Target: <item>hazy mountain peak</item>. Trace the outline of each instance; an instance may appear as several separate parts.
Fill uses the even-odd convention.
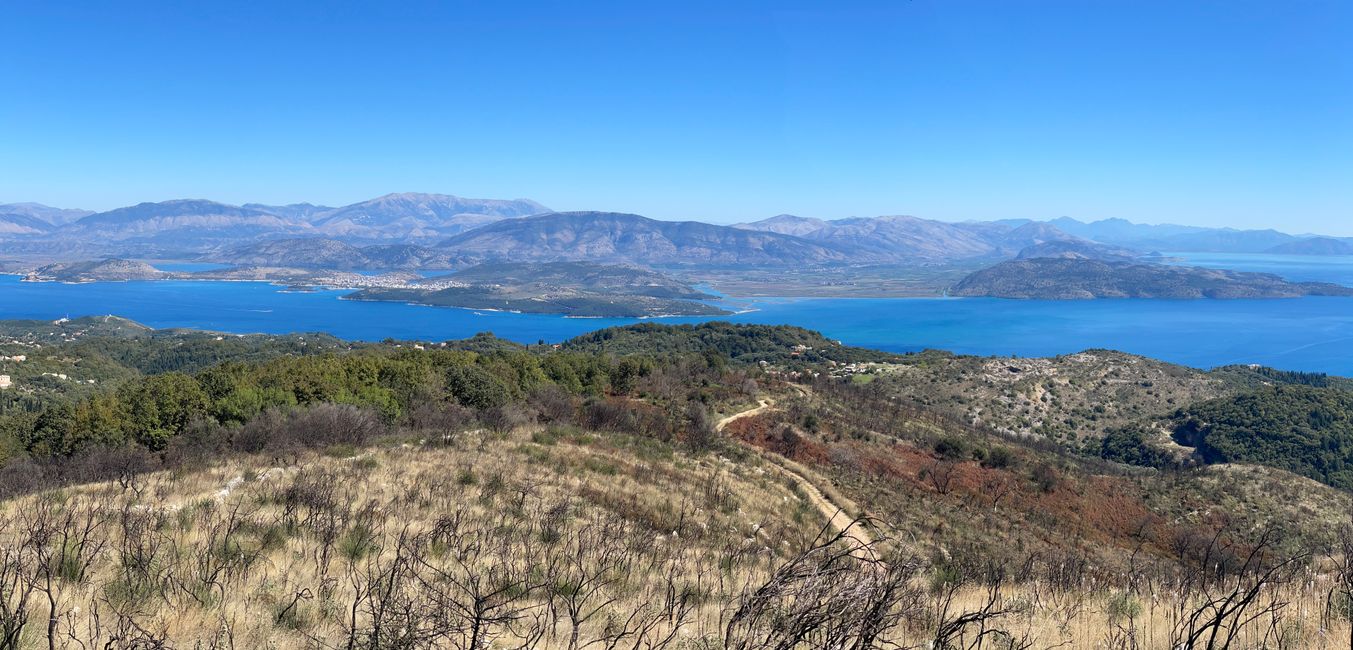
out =
[[[749,230],[754,230],[800,236],[823,229],[828,226],[828,222],[815,218],[803,217],[787,214],[782,214],[755,222],[734,224],[733,227]]]
[[[60,225],[71,222],[94,213],[90,210],[57,208],[34,202],[17,202],[19,203],[0,204],[0,214],[19,215],[38,219],[50,225]]]
[[[214,215],[238,217],[250,217],[273,216],[264,211],[221,203],[204,199],[174,199],[158,202],[144,202],[135,205],[89,215],[79,220],[77,225],[125,222],[171,217]]]
[[[395,239],[432,240],[451,235],[502,219],[519,217],[548,212],[548,208],[534,201],[523,199],[510,200],[465,198],[452,195],[406,192],[389,194],[339,208],[317,215],[313,221],[314,225],[329,234],[375,239]]]

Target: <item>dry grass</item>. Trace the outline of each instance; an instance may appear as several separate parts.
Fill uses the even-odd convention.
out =
[[[56,550],[89,565],[77,575],[57,576],[53,588],[61,644],[98,646],[115,637],[171,640],[173,646],[260,648],[345,647],[355,627],[368,631],[379,607],[412,607],[396,596],[377,603],[361,594],[382,582],[392,565],[405,562],[406,600],[459,597],[457,607],[500,589],[486,600],[511,614],[483,633],[501,648],[530,637],[530,623],[551,618],[539,646],[568,647],[573,630],[564,602],[582,599],[582,640],[605,638],[636,611],[660,618],[646,633],[654,640],[674,631],[683,639],[716,638],[724,606],[819,531],[815,515],[772,471],[711,456],[688,458],[661,447],[620,448],[637,442],[569,432],[557,436],[538,432],[468,441],[456,448],[402,447],[372,450],[344,458],[317,456],[290,467],[272,467],[258,459],[233,460],[197,473],[147,475],[136,485],[88,485],[4,503],[0,536],[8,549],[18,549],[30,527],[71,512],[87,513],[95,529],[85,550]],[[47,606],[42,598],[32,598],[24,647],[46,646]],[[460,628],[427,612],[386,616],[401,625]],[[436,645],[470,647],[469,631],[455,628]],[[453,604],[441,602],[431,609],[450,610]]]
[[[790,621],[811,590],[785,576],[782,568],[817,537],[824,520],[782,474],[754,455],[734,461],[714,455],[693,456],[636,438],[590,434],[574,430],[537,431],[471,436],[448,448],[410,444],[308,457],[295,466],[274,466],[262,458],[233,459],[200,471],[149,475],[132,482],[80,486],[0,504],[0,561],[33,577],[20,647],[47,647],[49,615],[56,647],[336,648],[340,647],[565,648],[723,648],[729,622],[759,586],[787,580],[771,608]],[[931,647],[938,631],[967,613],[989,613],[948,639],[952,648],[1168,648],[1182,616],[1200,604],[1201,592],[1146,579],[1130,587],[1079,582],[1069,587],[1035,579],[992,591],[977,579],[949,580],[941,566],[902,565],[903,549],[889,547],[890,571],[908,570],[893,606],[899,623],[883,637],[904,647]],[[1312,568],[1262,593],[1251,612],[1279,602],[1282,607],[1248,623],[1232,648],[1348,648],[1347,623],[1327,617],[1332,576]],[[0,575],[0,594],[12,611],[23,593],[13,571]],[[818,602],[838,607],[854,592],[816,584]],[[874,569],[864,568],[851,588],[872,595]]]

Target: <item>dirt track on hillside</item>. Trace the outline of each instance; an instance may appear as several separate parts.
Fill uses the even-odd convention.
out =
[[[842,508],[832,503],[806,475],[807,471],[795,461],[757,449],[763,456],[768,457],[772,466],[795,482],[811,504],[827,519],[835,530],[844,532],[845,537],[865,550],[870,559],[874,559],[872,549],[873,539],[863,525],[857,522]],[[774,401],[768,398],[759,399],[758,406],[721,418],[716,424],[716,429],[722,431],[731,423],[740,419],[757,415],[774,408]]]

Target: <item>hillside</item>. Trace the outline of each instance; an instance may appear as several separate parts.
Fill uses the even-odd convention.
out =
[[[309,230],[308,224],[299,223],[262,210],[239,207],[203,200],[175,200],[156,203],[145,203],[86,216],[53,232],[52,236],[61,240],[74,240],[109,245],[121,245],[130,250],[149,251],[193,249],[280,233],[301,233]]]
[[[202,334],[174,333],[54,345],[48,356],[73,362],[114,351],[121,377],[0,415],[0,571],[36,598],[9,600],[0,621],[64,621],[16,626],[26,646],[74,640],[89,647],[207,647],[225,637],[238,647],[614,647],[679,648],[967,647],[973,638],[1012,640],[1014,647],[1097,647],[1110,629],[1133,635],[1140,648],[1180,647],[1208,611],[1206,590],[1253,594],[1219,628],[1245,647],[1259,647],[1276,625],[1296,638],[1347,639],[1348,622],[1324,605],[1339,583],[1338,564],[1310,554],[1338,542],[1350,495],[1275,468],[1250,465],[1148,470],[1108,462],[1033,438],[968,425],[908,398],[929,390],[922,381],[898,387],[855,371],[902,365],[925,371],[942,357],[887,355],[835,345],[815,333],[790,327],[646,325],[602,330],[559,346],[519,346],[484,335],[462,341],[376,344],[306,353],[294,337],[254,337],[243,344]],[[1079,364],[1124,392],[1149,381],[1194,381],[1162,364],[1112,353],[1094,353],[1086,360],[1060,359],[1029,373]]]
[[[295,267],[346,270],[415,269],[449,269],[465,265],[465,261],[453,253],[409,244],[375,244],[359,247],[335,239],[309,237],[268,240],[229,248],[204,255],[202,260],[244,266]]]
[[[1013,225],[979,222],[951,223],[906,216],[889,216],[869,218],[851,218],[828,221],[782,215],[761,221],[735,225],[741,229],[788,234],[846,249],[868,252],[870,258],[895,263],[928,263],[988,257],[1012,256],[1020,249],[1045,242],[1073,238],[1050,225],[1036,222]]]
[[[895,260],[910,258],[926,260],[975,257],[993,254],[996,249],[990,242],[961,225],[925,220],[907,216],[848,219],[829,222],[828,227],[804,236],[816,240],[840,245],[857,246]]]
[[[750,223],[733,224],[733,227],[738,228],[797,236],[806,236],[830,227],[828,222],[819,219],[784,214]]]
[[[51,225],[64,225],[94,213],[88,210],[57,208],[37,203],[28,202],[18,203],[0,204],[0,214],[13,215],[19,215],[35,219]]]
[[[203,260],[245,266],[312,267],[342,269],[357,269],[370,268],[371,262],[357,247],[335,240],[320,238],[291,238],[259,242],[232,248],[205,256]]]
[[[550,214],[497,222],[443,241],[437,246],[464,255],[479,256],[487,260],[539,261],[580,260],[615,263],[791,266],[864,261],[868,256],[786,235],[694,222],[659,221],[631,214],[592,212],[571,212]]]
[[[1093,350],[1051,358],[986,358],[931,352],[904,357],[900,363],[867,368],[859,377],[918,406],[944,413],[957,421],[1011,435],[1036,437],[1077,448],[1088,441],[1095,445],[1111,429],[1134,423],[1166,418],[1180,406],[1232,393],[1233,381],[1195,369],[1114,351]]]
[[[1278,385],[1182,407],[1174,416],[1174,436],[1183,443],[1196,447],[1206,462],[1246,462],[1275,466],[1343,488],[1353,490],[1353,405],[1353,390],[1293,385]]]
[[[83,282],[109,281],[146,280],[162,279],[170,275],[143,262],[111,258],[107,259],[53,264],[40,267],[28,274],[25,281],[34,281]]]
[[[257,210],[273,214],[292,221],[310,221],[320,216],[334,211],[336,208],[308,203],[299,203],[283,205],[270,205],[258,203],[245,203],[241,207],[246,209]]]
[[[46,343],[67,342],[86,337],[97,337],[102,338],[143,335],[152,329],[130,320],[114,316],[83,316],[75,318],[65,318],[52,321],[28,320],[0,320],[0,340],[7,344],[18,343],[31,346]]]
[[[1246,298],[1282,298],[1312,295],[1323,296],[1353,296],[1353,289],[1328,283],[1291,283],[1271,274],[1239,272],[1192,267],[1114,262],[1074,258],[1039,258],[1008,261],[973,273],[954,285],[949,293],[955,296],[1061,300],[1107,298],[1227,299]]]
[[[1021,249],[1015,259],[1055,258],[1072,259],[1086,259],[1110,262],[1129,262],[1138,258],[1139,254],[1130,249],[1078,239],[1061,239],[1034,244]]]
[[[18,213],[5,213],[0,206],[0,236],[7,235],[28,235],[45,233],[52,229],[53,225],[37,217]]]

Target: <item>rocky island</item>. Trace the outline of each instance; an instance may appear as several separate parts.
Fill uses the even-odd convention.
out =
[[[971,274],[952,287],[949,294],[954,296],[1062,300],[1105,298],[1230,299],[1249,298],[1285,298],[1305,296],[1353,296],[1353,288],[1329,283],[1305,282],[1290,282],[1272,274],[1232,271],[1183,266],[1104,261],[1076,258],[1037,258],[1003,262]]]

